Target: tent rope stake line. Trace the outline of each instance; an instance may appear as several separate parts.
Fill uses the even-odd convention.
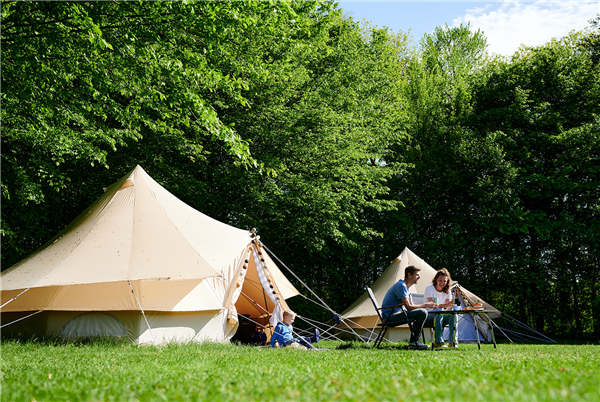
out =
[[[285,268],[308,290],[321,302],[321,306],[328,310],[336,316],[340,317],[343,324],[344,324],[360,339],[368,346],[370,347],[370,344],[363,339],[362,337],[358,336],[352,327],[348,325],[342,317],[336,312],[332,309],[309,287],[288,267],[273,253],[265,246],[264,246],[266,250],[276,258],[284,268]]]
[[[336,313],[336,316],[339,318],[340,322],[335,322],[336,325],[331,325],[327,323],[323,323],[315,320],[311,320],[305,317],[299,316],[302,319],[310,324],[314,323],[318,323],[329,327],[324,331],[322,335],[329,333],[329,331],[334,330],[346,334],[351,334],[358,338],[366,339],[366,343],[370,342],[372,338],[376,333],[372,330],[363,326],[359,323],[352,320],[348,318]],[[352,326],[351,328],[346,322],[355,325],[355,327],[365,331],[369,333],[368,337],[364,335],[359,336],[354,330]],[[320,307],[324,307],[312,299],[302,294],[298,296],[300,296],[309,301]],[[345,328],[338,327],[342,324],[342,320],[349,330],[348,332]],[[337,340],[341,340],[334,334],[330,334]]]
[[[158,346],[156,342],[156,339],[153,332],[151,327],[148,321],[144,311],[131,284],[129,280],[127,282],[136,301],[147,325],[154,342],[155,346]]]
[[[11,302],[16,299],[23,294],[29,290],[31,288],[27,288],[20,293],[9,300],[0,306],[0,309],[4,307]]]

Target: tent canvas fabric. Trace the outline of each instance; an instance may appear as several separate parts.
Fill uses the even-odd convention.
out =
[[[195,210],[174,196],[152,179],[141,167],[137,166],[113,185],[63,230],[32,254],[2,273],[0,277],[2,325],[24,316],[29,312],[43,312],[2,329],[4,333],[18,331],[52,336],[74,332],[63,332],[68,321],[83,335],[96,333],[100,321],[109,322],[120,321],[130,339],[135,342],[204,340],[227,341],[236,332],[240,313],[265,324],[273,311],[278,314],[287,307],[285,300],[299,294],[264,250],[258,236],[215,220]],[[74,324],[71,320],[92,312],[105,314],[91,314]]]
[[[381,303],[389,288],[400,279],[404,279],[404,271],[407,266],[414,266],[421,269],[419,282],[409,288],[410,294],[424,296],[425,288],[430,285],[437,271],[406,247],[401,254],[388,266],[377,280],[370,286],[376,299]],[[373,331],[377,329],[378,319],[372,303],[366,290],[360,297],[341,314],[346,324],[351,327],[365,339],[375,338]],[[476,340],[475,326],[470,316],[462,316],[459,321],[458,328],[459,342],[468,342]],[[389,341],[409,340],[410,334],[407,324],[398,327],[389,329],[386,336]],[[479,300],[487,310],[495,310],[495,308],[463,287],[459,287],[461,303],[463,307],[469,302],[468,298],[473,301]],[[480,327],[480,337],[485,340],[491,339],[489,332],[489,324],[479,318],[477,322]],[[336,327],[342,331],[347,325],[342,324]],[[448,339],[448,329],[445,328],[445,338]],[[496,318],[495,314],[490,314],[490,318]],[[416,305],[420,303],[415,300]],[[429,331],[425,331],[426,336]]]

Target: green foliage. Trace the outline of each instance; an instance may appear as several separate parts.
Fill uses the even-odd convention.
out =
[[[506,134],[498,141],[506,154],[504,158],[517,172],[510,183],[511,195],[504,207],[506,218],[490,225],[490,240],[496,242],[506,255],[509,249],[513,256],[495,264],[495,275],[508,281],[502,284],[515,293],[514,304],[522,318],[528,317],[531,324],[556,332],[572,333],[592,330],[591,303],[597,296],[598,264],[597,255],[599,243],[596,235],[600,230],[597,224],[600,198],[598,194],[600,134],[600,71],[589,55],[579,51],[583,36],[576,34],[542,47],[524,50],[514,56],[510,63],[501,61],[491,66],[488,81],[477,89],[476,101],[478,106],[471,126],[481,134],[497,129]],[[561,305],[560,313],[553,307],[557,302]],[[534,308],[534,299],[540,304]]]
[[[394,193],[405,206],[395,228],[390,226],[391,234],[401,244],[406,244],[436,266],[451,260],[470,259],[482,246],[478,221],[486,218],[484,208],[495,208],[486,202],[502,189],[494,184],[503,184],[512,174],[510,166],[502,161],[503,151],[497,142],[502,133],[492,132],[480,137],[464,125],[464,121],[471,115],[473,108],[473,87],[479,78],[478,73],[485,56],[486,42],[479,32],[472,34],[467,27],[438,29],[421,41],[422,51],[412,55],[406,69],[407,82],[403,89],[409,113],[403,128],[408,135],[395,145],[394,158],[412,167],[393,181]],[[454,262],[447,265],[456,278],[462,281],[473,278],[462,264]]]
[[[181,2],[125,3],[108,2],[92,3],[49,3],[19,2],[15,4],[4,3],[2,39],[3,45],[3,114],[4,129],[11,138],[19,132],[48,136],[51,142],[53,138],[81,136],[96,147],[105,146],[113,150],[126,138],[139,138],[148,130],[179,136],[184,142],[187,127],[194,126],[228,144],[231,152],[241,157],[248,157],[247,147],[231,129],[220,122],[213,109],[196,91],[224,91],[243,104],[245,99],[239,94],[243,84],[234,77],[227,76],[207,65],[206,50],[201,48],[207,37],[207,31],[220,31],[226,23],[234,31],[238,28],[227,20],[240,9],[220,7],[221,18],[205,12],[213,7],[211,3],[194,5]],[[59,144],[61,152],[94,162],[104,163],[106,153],[77,148],[62,150]],[[216,46],[223,38],[213,38]],[[61,163],[60,153],[55,162]]]
[[[590,26],[590,32],[585,35],[582,39],[580,43],[580,49],[588,54],[594,64],[598,64],[600,61],[600,13],[594,19],[589,20]]]
[[[277,38],[276,28],[284,18],[292,19],[296,14],[290,4],[283,2],[150,2],[2,2],[2,120],[3,124],[2,147],[3,244],[8,252],[3,254],[3,267],[7,267],[55,233],[96,197],[102,188],[137,164],[143,165],[160,180],[178,173],[168,166],[193,166],[206,158],[206,147],[212,143],[235,165],[256,166],[257,162],[249,155],[249,145],[230,125],[222,122],[211,94],[217,94],[230,106],[249,106],[242,93],[249,83],[239,75],[250,67],[243,63],[245,47],[252,47],[251,38],[273,43]],[[305,22],[310,17],[305,13],[303,24],[292,29],[300,37],[308,34]],[[297,7],[306,10],[315,9],[319,2],[305,2]],[[89,189],[80,192],[72,186]]]
[[[580,50],[589,44],[590,34],[578,33],[538,48],[523,49],[510,60],[486,59],[483,53],[485,45],[480,36],[461,27],[436,31],[422,40],[422,52],[413,56],[407,70],[407,84],[404,90],[410,113],[405,128],[408,140],[399,142],[397,158],[413,167],[390,186],[406,207],[396,221],[404,228],[395,236],[436,267],[448,267],[454,278],[488,301],[540,330],[558,334],[593,333],[598,331],[598,313],[592,306],[598,295],[598,210],[599,95],[599,72],[592,53]]]
[[[397,88],[399,84],[399,61],[405,51],[406,36],[361,27],[340,17],[340,11],[331,2],[305,1],[301,2],[222,2],[3,3],[3,59],[8,65],[3,78],[3,122],[7,122],[3,139],[3,267],[8,267],[54,235],[100,194],[102,189],[137,164],[185,202],[219,220],[246,228],[258,227],[265,241],[320,293],[326,295],[340,308],[362,290],[366,270],[374,265],[365,248],[382,235],[370,217],[394,209],[396,202],[379,197],[387,192],[386,179],[401,166],[384,162],[388,143],[400,135],[395,125],[402,114]],[[353,291],[340,294],[331,287],[353,276]],[[23,97],[13,89],[18,81],[32,96]]]
[[[336,343],[328,342],[330,349],[317,352],[213,344],[167,345],[160,348],[98,343],[64,345],[8,342],[2,342],[2,400],[165,400],[321,401],[340,400],[442,400],[459,401],[475,399],[490,401],[516,400],[523,401],[553,401],[559,399],[574,401],[593,401],[600,390],[598,382],[599,368],[591,363],[598,360],[598,345],[574,345],[532,346],[499,345],[498,350],[485,344],[480,352],[475,345],[462,345],[455,351],[417,352],[392,347],[381,350],[359,348],[335,350]]]
[[[471,32],[469,24],[451,28],[446,25],[443,29],[437,26],[433,33],[424,35],[420,42],[421,47],[420,56],[424,64],[423,70],[440,77],[447,82],[448,88],[459,88],[456,84],[469,78],[477,72],[477,70],[485,66],[487,59],[487,40],[481,31]]]
[[[241,195],[239,201],[254,206],[249,216],[238,216],[242,224],[257,226],[266,243],[279,255],[284,255],[294,271],[321,294],[325,293],[338,305],[347,304],[360,289],[365,269],[374,262],[366,260],[367,267],[361,266],[364,247],[380,237],[380,232],[367,217],[394,208],[395,203],[380,198],[388,191],[385,180],[396,171],[396,166],[382,164],[387,151],[386,144],[398,134],[394,123],[398,118],[400,103],[393,95],[382,99],[381,92],[394,94],[398,75],[394,75],[395,55],[403,50],[403,40],[379,31],[372,32],[372,41],[364,43],[353,26],[340,20],[331,23],[320,49],[303,64],[297,64],[290,80],[268,80],[251,95],[253,111],[228,117],[252,140],[253,154],[275,173],[272,177],[262,178],[251,172],[240,177],[241,181],[229,185],[246,188],[247,194]],[[357,278],[351,282],[357,285],[349,297],[334,291],[335,285],[350,277]],[[284,71],[273,71],[273,76],[284,77]]]
[[[253,163],[247,143],[217,117],[214,107],[207,102],[202,92],[219,91],[229,94],[233,102],[244,104],[242,80],[211,68],[207,62],[207,48],[220,53],[220,43],[227,38],[212,36],[216,32],[238,31],[244,28],[230,22],[245,7],[256,8],[254,4],[162,2],[2,2],[2,157],[2,230],[3,242],[2,267],[6,268],[54,234],[97,196],[102,188],[136,164],[110,166],[106,158],[147,137],[159,142],[163,152],[191,162],[203,158],[203,142],[210,138],[221,141],[228,153],[235,155],[244,163]],[[218,6],[221,13],[217,16],[212,8]]]

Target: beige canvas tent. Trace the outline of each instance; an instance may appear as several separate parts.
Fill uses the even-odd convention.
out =
[[[269,257],[255,234],[219,222],[195,210],[178,199],[153,180],[141,167],[137,167],[107,189],[104,194],[61,232],[28,257],[2,273],[0,282],[2,334],[19,333],[25,336],[36,335],[75,337],[107,335],[125,336],[137,343],[200,340],[227,341],[235,332],[239,324],[238,313],[267,324],[269,313],[278,313],[287,307],[284,300],[299,293]]]
[[[420,281],[409,289],[415,303],[424,302],[422,298],[425,292],[425,288],[431,284],[436,272],[437,271],[406,247],[401,254],[392,262],[375,282],[370,286],[373,291],[375,297],[380,304],[389,288],[400,279],[404,279],[404,269],[411,265],[420,268]],[[378,318],[372,303],[365,291],[354,303],[341,314],[346,324],[352,328],[365,339],[373,339],[377,336],[372,332],[377,328]],[[475,327],[472,319],[468,317],[461,320],[458,325],[459,341],[468,342],[476,339]],[[407,324],[394,328],[389,329],[385,338],[393,342],[409,339],[410,334]],[[464,288],[458,286],[459,296],[464,306],[476,301],[480,301],[486,309],[495,310],[495,308]],[[486,340],[490,338],[488,324],[482,320],[477,320],[483,330],[479,334]],[[342,324],[337,327],[343,330],[346,325]],[[430,338],[430,332],[425,330],[425,335]],[[491,318],[495,318],[491,313]]]

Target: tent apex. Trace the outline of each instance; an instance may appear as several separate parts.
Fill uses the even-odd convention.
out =
[[[132,176],[130,176],[122,185],[120,188],[120,190],[130,187],[133,187],[134,185],[134,181]]]

